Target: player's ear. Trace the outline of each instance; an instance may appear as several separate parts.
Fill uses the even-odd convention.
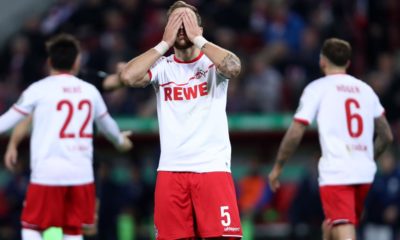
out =
[[[78,54],[75,60],[73,67],[73,71],[76,73],[78,73],[80,69],[81,61],[81,54]]]
[[[348,60],[345,66],[346,70],[351,64],[351,62],[352,61]]]

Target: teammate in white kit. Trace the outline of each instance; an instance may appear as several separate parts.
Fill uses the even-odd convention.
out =
[[[168,10],[168,20],[162,41],[156,46],[128,62],[120,75],[122,82],[134,87],[143,87],[150,84],[154,87],[157,97],[157,110],[160,130],[161,152],[155,192],[155,226],[157,239],[191,239],[195,237],[208,238],[241,238],[241,227],[233,181],[230,170],[231,149],[228,132],[227,117],[225,112],[228,82],[239,74],[241,69],[240,60],[232,53],[206,40],[202,35],[201,20],[196,8],[181,1],[177,1]],[[162,57],[172,46],[175,53],[167,57]]]
[[[0,133],[5,132],[29,115],[33,117],[33,127],[31,141],[31,176],[21,219],[22,223],[22,238],[32,240],[42,239],[41,232],[51,226],[62,227],[65,240],[75,240],[82,239],[82,226],[94,224],[95,206],[95,189],[92,163],[93,145],[93,122],[95,122],[99,129],[118,149],[125,151],[131,148],[132,144],[125,133],[121,133],[116,123],[109,115],[103,99],[95,87],[74,76],[79,70],[80,62],[79,45],[75,38],[69,35],[60,35],[47,42],[48,59],[50,70],[50,76],[38,81],[27,88],[14,106],[0,117]],[[5,165],[12,170],[14,162],[8,160]]]
[[[285,163],[295,150],[302,138],[307,126],[316,118],[318,126],[319,137],[322,154],[319,163],[319,176],[320,194],[325,215],[325,220],[323,226],[324,239],[347,240],[356,238],[355,230],[362,212],[365,198],[373,181],[376,170],[375,161],[392,141],[393,137],[382,107],[377,96],[369,86],[360,80],[346,74],[346,70],[350,63],[351,53],[351,48],[348,42],[335,38],[325,40],[322,49],[320,59],[320,67],[326,76],[312,82],[305,88],[292,124],[288,130],[280,146],[275,164],[269,176],[270,186],[274,192],[279,186],[278,178]],[[374,129],[377,135],[374,141]]]

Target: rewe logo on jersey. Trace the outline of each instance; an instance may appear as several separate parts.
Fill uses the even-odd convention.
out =
[[[189,100],[197,98],[201,96],[204,96],[208,94],[207,83],[208,82],[203,82],[197,85],[189,86],[186,85],[184,86],[164,87],[164,100],[167,101],[176,101]]]

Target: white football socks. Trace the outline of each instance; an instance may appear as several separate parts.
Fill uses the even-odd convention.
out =
[[[35,230],[23,228],[22,231],[22,240],[42,240],[42,236],[41,232]]]
[[[83,236],[81,235],[68,235],[64,234],[63,236],[63,240],[83,240]]]

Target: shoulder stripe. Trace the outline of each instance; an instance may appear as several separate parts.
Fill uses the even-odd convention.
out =
[[[13,105],[12,109],[13,109],[19,113],[25,116],[28,116],[30,114],[20,109],[14,105]]]

